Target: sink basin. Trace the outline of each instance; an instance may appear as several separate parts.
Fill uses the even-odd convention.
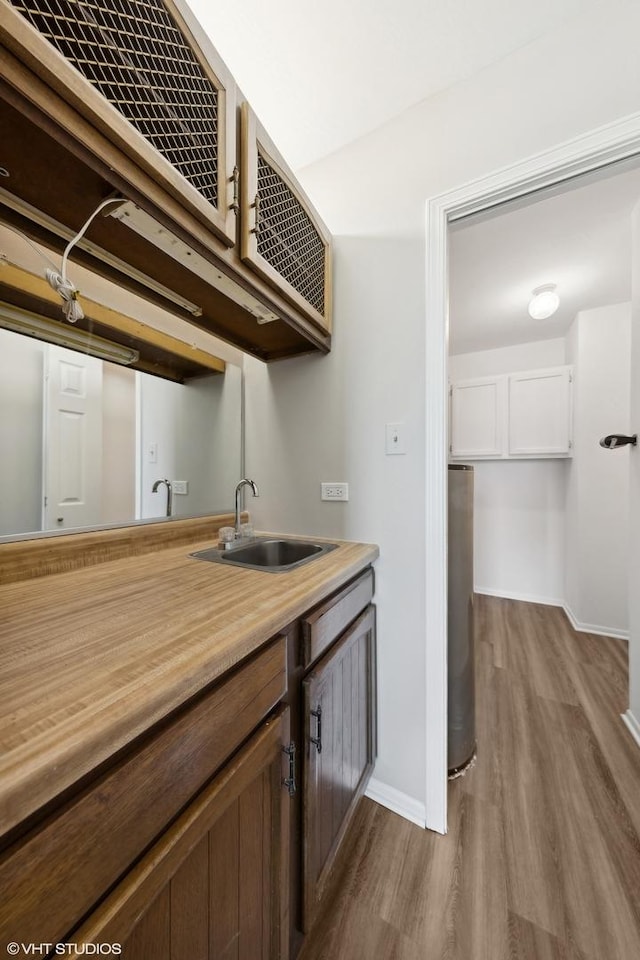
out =
[[[252,569],[274,572],[283,572],[309,562],[336,548],[337,544],[327,543],[316,543],[308,541],[268,538],[256,539],[226,551],[215,548],[211,548],[190,554],[194,558],[212,562],[234,565]]]

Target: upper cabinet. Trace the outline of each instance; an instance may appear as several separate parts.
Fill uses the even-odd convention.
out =
[[[64,0],[52,5],[46,0],[12,0],[13,8],[39,33],[39,37],[15,21],[17,38],[27,59],[38,56],[39,70],[55,90],[69,96],[74,104],[105,136],[231,246],[235,240],[235,224],[227,194],[235,153],[234,84],[210,45],[206,57],[172,0],[92,0],[87,4]]]
[[[563,366],[460,381],[450,384],[450,455],[452,459],[497,459],[570,457],[572,453],[572,394],[573,372],[570,366]]]
[[[450,388],[450,412],[451,430],[450,455],[457,458],[501,457],[503,450],[503,438],[504,382],[502,377],[488,377],[462,381],[452,384]]]
[[[73,252],[73,259],[169,308],[173,312],[265,360],[330,349],[331,253],[328,231],[243,99],[232,77],[183,0],[55,0],[0,0],[0,36],[4,49],[0,70],[0,126],[13,132],[0,147],[0,220],[61,251],[105,198],[121,198],[96,218]],[[241,105],[243,118],[241,145],[239,136]]]
[[[311,206],[248,104],[242,104],[242,201],[241,258],[270,284],[282,292],[295,306],[328,333],[331,329],[331,238],[327,229]]]
[[[572,441],[572,370],[569,366],[513,374],[509,375],[509,455],[514,456],[553,456],[566,457],[571,455]]]

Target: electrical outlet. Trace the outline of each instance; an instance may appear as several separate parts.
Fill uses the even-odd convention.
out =
[[[324,501],[349,501],[349,485],[345,482],[321,482],[321,499]]]
[[[188,495],[188,481],[184,480],[173,480],[172,483],[172,489],[174,494],[181,495]]]

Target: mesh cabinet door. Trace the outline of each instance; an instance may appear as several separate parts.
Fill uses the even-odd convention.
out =
[[[1,0],[11,35],[10,47],[55,90],[163,187],[179,200],[230,246],[235,242],[235,218],[233,212],[233,168],[235,149],[234,83],[192,14],[177,0],[8,0]]]
[[[331,332],[331,247],[330,234],[279,155],[247,103],[242,104],[242,187],[241,256],[260,276],[281,293],[304,315],[326,332]]]

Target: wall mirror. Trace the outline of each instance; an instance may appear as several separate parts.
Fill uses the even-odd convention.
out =
[[[0,328],[0,540],[57,531],[126,524],[167,516],[167,485],[156,481],[170,480],[172,488],[171,516],[182,517],[230,511],[237,479],[242,476],[243,443],[242,368],[227,361],[224,372],[195,377],[180,384],[72,349]]]

